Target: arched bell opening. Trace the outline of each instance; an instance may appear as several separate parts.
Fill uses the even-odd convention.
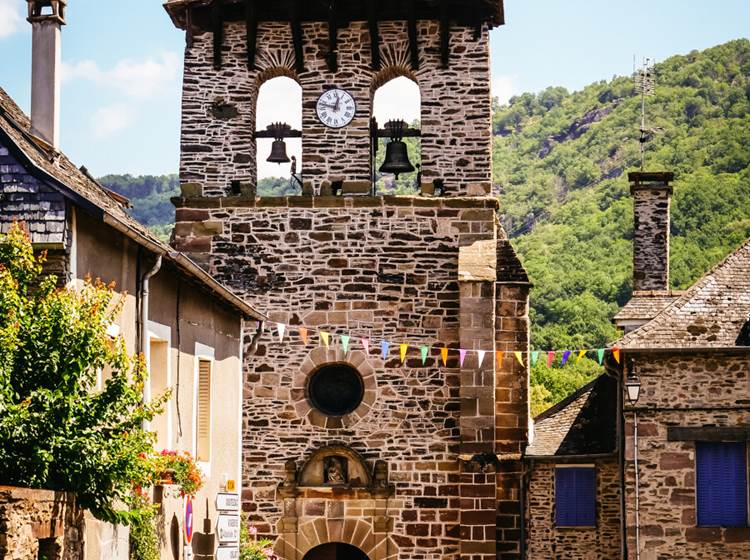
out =
[[[368,556],[360,549],[350,544],[336,542],[338,543],[328,543],[320,545],[312,549],[304,556],[303,560],[370,560]]]
[[[302,162],[302,145],[301,141],[302,117],[302,88],[293,76],[281,71],[273,72],[268,71],[262,77],[256,105],[256,150],[257,172],[257,195],[263,197],[286,196],[301,194]]]
[[[372,127],[380,132],[371,131],[374,156],[372,166],[373,180],[376,194],[415,195],[421,191],[421,141],[419,135],[421,116],[421,91],[412,72],[404,68],[389,68],[380,72],[373,81],[372,94]]]

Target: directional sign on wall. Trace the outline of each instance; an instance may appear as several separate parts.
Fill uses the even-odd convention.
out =
[[[216,510],[223,512],[239,512],[240,508],[240,498],[239,494],[233,493],[218,493],[216,496]]]
[[[219,543],[223,544],[234,543],[238,543],[240,534],[240,519],[238,515],[220,514],[216,526],[216,531]]]
[[[216,550],[215,555],[215,560],[239,560],[240,557],[239,550],[236,546],[232,547],[219,546]]]

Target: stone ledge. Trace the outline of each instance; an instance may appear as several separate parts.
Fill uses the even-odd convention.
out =
[[[9,486],[0,486],[0,501],[7,499],[18,500],[40,501],[41,502],[47,501],[51,502],[64,500],[71,503],[75,501],[75,494],[44,489]]]

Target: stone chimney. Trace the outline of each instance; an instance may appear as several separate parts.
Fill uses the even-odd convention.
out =
[[[28,0],[28,20],[32,26],[32,73],[31,96],[31,117],[32,133],[39,137],[56,149],[59,144],[60,80],[61,52],[61,26],[65,24],[64,14],[67,0]]]
[[[633,172],[628,175],[634,200],[634,241],[633,256],[634,292],[669,290],[670,222],[670,206],[674,174],[669,172]]]

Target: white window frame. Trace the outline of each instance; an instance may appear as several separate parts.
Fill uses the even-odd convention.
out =
[[[161,342],[166,342],[167,348],[166,389],[174,391],[172,376],[172,361],[171,326],[148,320],[148,342],[150,346],[152,341]],[[172,403],[173,399],[171,397],[165,404],[166,409],[167,435],[166,433],[167,449],[171,449],[173,445],[173,408]],[[148,365],[148,382],[151,383],[151,362]],[[149,363],[151,360],[151,353],[149,347]],[[150,391],[152,395],[154,391]]]
[[[214,410],[214,393],[213,389],[215,374],[215,353],[214,348],[198,342],[195,343],[194,362],[193,403],[192,426],[193,437],[192,446],[192,454],[195,459],[197,464],[205,476],[209,478],[211,471],[211,460],[214,454],[213,445],[213,432],[214,424],[213,420]],[[209,434],[209,462],[199,461],[197,455],[197,431],[198,397],[199,368],[201,359],[210,362],[211,371],[210,380],[211,386],[209,392],[209,408],[210,412],[209,425],[210,429]]]

